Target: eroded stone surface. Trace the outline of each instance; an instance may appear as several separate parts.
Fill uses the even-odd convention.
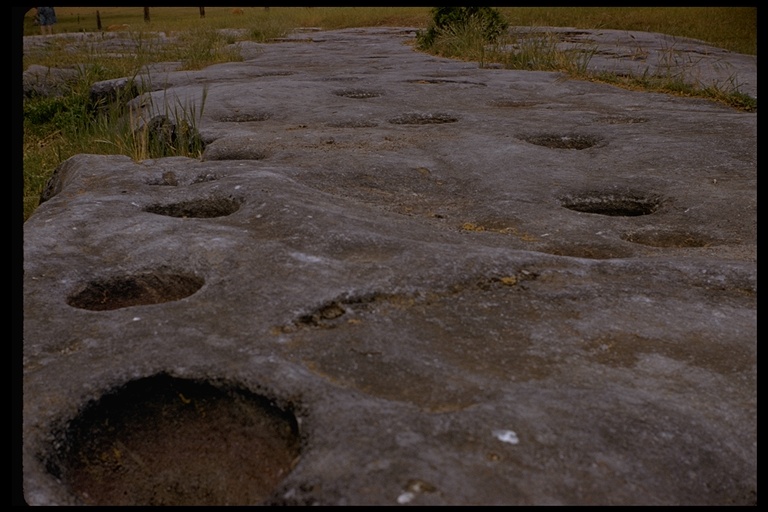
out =
[[[349,505],[384,504],[756,504],[756,114],[741,113],[706,101],[622,90],[608,85],[563,80],[559,74],[490,69],[413,52],[413,30],[379,28],[310,33],[262,47],[251,59],[194,72],[169,72],[156,99],[196,103],[208,94],[199,130],[207,145],[202,159],[168,158],[138,162],[119,156],[78,155],[60,166],[43,203],[24,226],[24,495],[31,504],[88,503],[50,458],[72,439],[61,434],[94,400],[158,374],[215,385],[221,382],[259,396],[295,419],[301,446],[262,503]],[[102,463],[130,460],[124,477],[151,501],[138,463],[114,439],[136,452],[136,432],[116,430]],[[220,464],[204,449],[210,458],[210,481],[184,482],[152,497],[200,497],[237,463]],[[544,133],[554,140],[600,141],[585,148],[531,143]],[[196,411],[192,431],[209,432],[219,424]],[[437,113],[453,122],[392,123],[390,119],[434,120]],[[70,303],[86,289],[89,308]],[[193,446],[156,439],[157,446]]]

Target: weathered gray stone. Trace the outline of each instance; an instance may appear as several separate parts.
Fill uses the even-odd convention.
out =
[[[207,145],[203,160],[176,157],[136,162],[124,156],[77,155],[61,165],[46,201],[24,225],[23,475],[26,500],[32,504],[122,503],[149,504],[592,504],[756,504],[756,116],[708,102],[563,79],[560,74],[489,69],[412,51],[413,29],[375,28],[311,33],[304,41],[269,44],[255,59],[163,76],[168,87],[147,104],[206,105],[197,125]]]
[[[68,92],[70,88],[77,80],[80,74],[77,69],[55,68],[37,65],[32,65],[24,71],[22,79],[23,91],[25,97],[32,97],[36,96],[51,97],[63,96]]]

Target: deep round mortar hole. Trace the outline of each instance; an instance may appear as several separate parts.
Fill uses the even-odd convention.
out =
[[[388,120],[393,124],[439,124],[457,122],[457,118],[448,114],[440,113],[424,113],[413,112],[409,113],[406,113],[394,118]]]
[[[596,193],[570,197],[561,198],[561,205],[568,209],[580,212],[611,216],[626,216],[630,217],[648,215],[654,213],[660,207],[660,200],[656,197],[648,197],[632,195],[626,195],[611,193]]]
[[[79,291],[68,297],[67,304],[76,308],[94,311],[106,311],[135,306],[157,304],[179,300],[193,294],[203,286],[204,280],[200,277],[187,274],[159,272],[149,272],[141,274],[116,277],[92,281],[88,283]]]
[[[54,448],[46,464],[48,471],[65,484],[70,493],[87,505],[159,505],[258,505],[268,499],[296,464],[300,453],[300,438],[297,419],[292,412],[279,408],[267,398],[237,387],[175,378],[163,374],[133,381],[89,404],[59,432],[54,432]]]
[[[582,150],[598,145],[604,140],[600,137],[588,135],[564,134],[539,134],[537,135],[521,135],[517,138],[532,144],[555,149],[569,149]]]
[[[206,198],[196,200],[186,201],[164,205],[150,205],[143,210],[150,213],[181,218],[212,218],[226,216],[230,215],[238,211],[243,201],[232,198]]]
[[[380,97],[381,93],[376,91],[357,89],[346,89],[344,90],[334,91],[335,95],[349,98],[358,99],[364,99],[369,98]]]
[[[647,230],[649,231],[639,231],[624,234],[621,238],[626,241],[643,245],[662,248],[695,248],[706,247],[714,243],[710,238],[699,234],[683,231]]]

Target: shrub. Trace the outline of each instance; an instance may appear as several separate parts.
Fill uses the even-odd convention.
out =
[[[509,25],[497,9],[486,7],[437,7],[432,9],[433,18],[426,31],[417,33],[417,46],[422,50],[430,49],[441,35],[452,34],[465,31],[471,27],[477,27],[484,42],[489,43],[499,38],[507,29]]]

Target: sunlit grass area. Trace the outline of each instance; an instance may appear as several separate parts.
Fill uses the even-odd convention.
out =
[[[326,29],[371,26],[405,26],[424,29],[430,21],[430,7],[270,7],[246,7],[240,8],[206,7],[203,19],[198,7],[150,7],[150,21],[145,23],[143,7],[58,7],[56,32],[94,32],[98,30],[96,12],[100,15],[102,30],[159,31],[169,33],[188,30],[203,25],[216,29],[225,28],[257,29],[260,24],[271,24],[285,27],[286,31],[298,27],[315,27]],[[757,51],[757,15],[755,7],[500,7],[500,11],[512,26],[554,26],[587,29],[608,29],[649,31],[702,40],[712,45],[736,52],[754,55]],[[25,22],[24,35],[39,35],[39,29],[33,25],[33,11],[29,11]]]

